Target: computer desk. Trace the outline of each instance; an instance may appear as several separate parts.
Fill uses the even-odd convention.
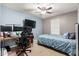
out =
[[[4,38],[5,37],[0,37],[0,41],[4,41],[11,40],[15,40],[19,38],[20,37],[14,37],[16,36],[12,37],[8,37]]]
[[[14,37],[16,36],[12,37],[8,37],[4,38],[5,37],[0,37],[0,49],[2,49],[1,52],[2,53],[3,49],[2,48],[6,46],[9,46],[10,42],[15,41],[20,37]],[[7,45],[6,42],[9,42]],[[3,54],[1,54],[1,55],[2,55]]]
[[[12,37],[8,37],[4,38],[5,37],[0,37],[0,42],[2,46],[8,46],[13,45],[10,43],[14,41],[15,42],[20,38],[18,37],[14,37],[16,36]]]
[[[3,46],[7,46],[8,44],[8,46],[13,45],[9,43],[13,42],[17,42],[20,37],[14,36],[11,37],[9,37],[3,38],[5,37],[0,37],[0,42],[4,42],[2,44]],[[32,43],[33,40],[30,35],[29,43],[29,47],[31,47],[33,45],[33,41]],[[7,44],[7,42],[8,42],[8,43]]]

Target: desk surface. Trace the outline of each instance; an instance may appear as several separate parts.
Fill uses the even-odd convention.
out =
[[[0,41],[7,40],[12,40],[15,39],[13,40],[20,38],[18,37],[9,37],[3,38],[5,37],[0,37]]]

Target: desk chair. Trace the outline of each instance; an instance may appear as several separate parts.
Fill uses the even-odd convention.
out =
[[[17,49],[16,53],[18,56],[22,54],[25,54],[27,56],[29,55],[25,52],[27,51],[31,52],[31,50],[27,50],[27,48],[31,48],[29,46],[29,40],[26,41],[26,45],[24,41],[24,44],[20,43],[21,38],[18,39],[20,40],[16,42],[17,44]]]
[[[29,55],[25,52],[28,51],[31,52],[31,50],[27,50],[27,48],[30,48],[31,47],[30,45],[31,45],[31,43],[33,43],[31,40],[33,40],[34,37],[33,34],[31,33],[31,28],[30,27],[24,27],[23,32],[21,33],[21,37],[19,39],[17,43],[17,46],[18,46],[18,51],[16,52],[16,54],[18,53],[18,56],[21,55],[22,53],[25,53],[27,57]],[[18,52],[19,52],[19,53]]]

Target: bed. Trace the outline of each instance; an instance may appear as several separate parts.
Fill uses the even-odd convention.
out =
[[[38,44],[41,44],[55,49],[63,52],[68,54],[68,55],[72,56],[76,55],[76,40],[74,39],[66,39],[62,36],[58,35],[50,35],[46,34],[44,35],[40,35],[38,38]]]

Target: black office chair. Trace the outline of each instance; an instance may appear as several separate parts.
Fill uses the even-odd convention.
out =
[[[21,36],[19,39],[16,43],[17,43],[17,48],[19,49],[16,51],[16,54],[18,54],[18,56],[22,54],[25,53],[27,57],[29,55],[25,52],[28,51],[31,52],[31,50],[27,50],[27,48],[29,48],[29,39],[31,38],[29,36],[30,36],[31,31],[29,31],[29,29],[27,29],[28,27],[24,28],[23,32],[21,33]],[[30,28],[31,29],[31,28]],[[28,32],[29,31],[29,32]]]

